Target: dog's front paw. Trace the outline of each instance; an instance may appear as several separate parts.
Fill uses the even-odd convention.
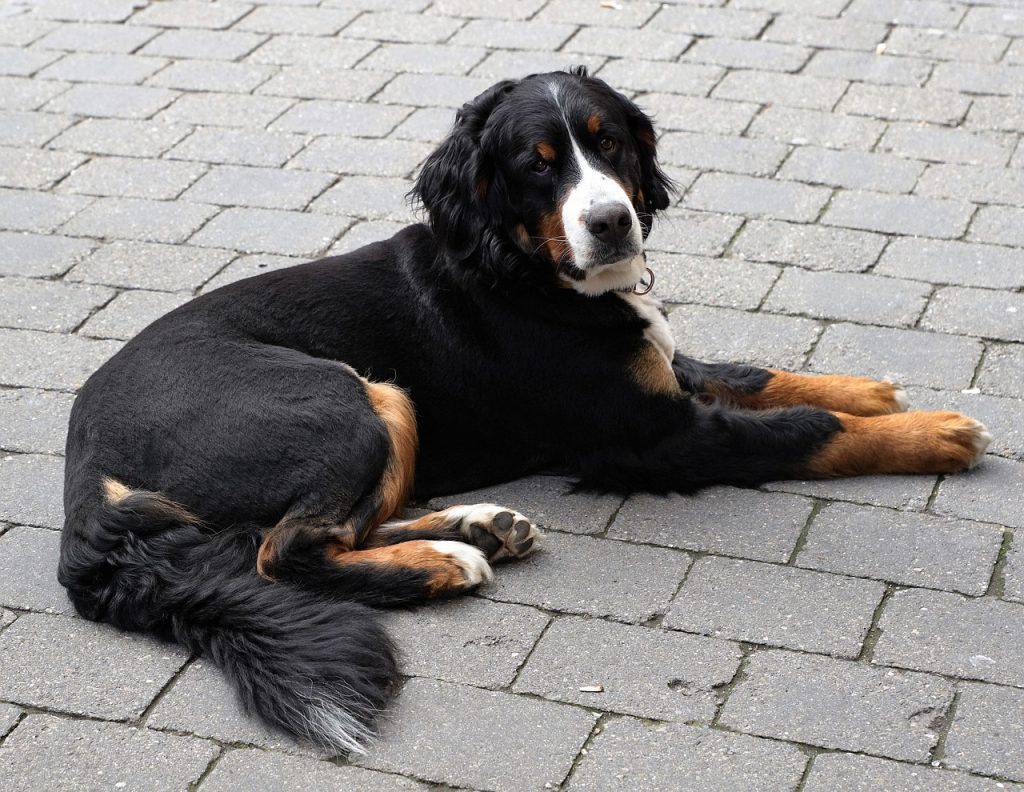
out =
[[[490,562],[525,557],[535,550],[541,535],[540,531],[522,514],[494,504],[477,504],[463,507],[467,511],[461,516],[460,531],[465,540],[482,549]]]

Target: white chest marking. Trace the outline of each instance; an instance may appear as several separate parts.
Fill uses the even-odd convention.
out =
[[[654,346],[665,359],[666,363],[671,366],[675,347],[669,324],[667,320],[660,311],[660,302],[655,298],[649,295],[641,295],[630,292],[619,292],[618,296],[629,304],[636,312],[640,316],[649,323],[644,332],[645,339]]]

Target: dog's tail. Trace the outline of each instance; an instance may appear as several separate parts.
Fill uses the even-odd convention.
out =
[[[357,603],[332,598],[285,583],[270,583],[254,572],[258,538],[255,531],[234,530],[213,535],[185,510],[157,493],[123,489],[111,498],[108,484],[108,500],[70,513],[64,529],[58,576],[79,613],[89,619],[109,622],[122,629],[152,632],[211,658],[231,680],[245,708],[270,724],[329,750],[361,753],[398,677],[393,647],[378,620],[377,612]]]

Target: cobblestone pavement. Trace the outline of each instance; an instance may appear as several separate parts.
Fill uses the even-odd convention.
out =
[[[700,0],[672,3],[583,0],[245,0],[0,0],[0,607],[0,786],[5,790],[309,789],[965,791],[1023,789],[1024,709],[1024,278],[1024,3],[1007,0]],[[776,483],[759,491],[717,488],[692,498],[566,496],[563,480],[539,477],[479,494],[531,513],[549,533],[544,553],[500,573],[478,596],[392,617],[408,676],[378,746],[353,763],[321,756],[263,728],[240,714],[215,669],[175,648],[77,619],[54,579],[61,511],[62,446],[70,403],[85,377],[149,321],[193,296],[238,278],[389,235],[413,218],[403,201],[411,173],[450,124],[453,109],[498,78],[584,62],[658,116],[663,157],[682,194],[650,239],[659,287],[681,348],[696,356],[766,363],[809,371],[888,375],[906,383],[917,407],[954,407],[986,421],[995,437],[990,456],[970,475]]]

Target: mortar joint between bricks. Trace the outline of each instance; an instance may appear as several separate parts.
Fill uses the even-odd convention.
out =
[[[991,342],[983,341],[982,344],[982,352],[976,365],[969,384],[969,388],[973,388],[977,387],[977,382],[981,374],[984,365],[987,359],[991,346]]]
[[[597,736],[601,734],[608,723],[621,718],[625,716],[614,713],[606,713],[599,715],[588,735],[574,758],[569,770],[558,786],[558,789],[564,789],[567,783],[571,780],[577,769],[589,752],[590,747]]]
[[[959,702],[961,694],[961,690],[959,684],[955,688],[953,697],[947,709],[940,717],[937,732],[937,739],[935,744],[930,753],[930,763],[934,766],[938,766],[944,757],[947,738],[952,725]]]
[[[741,657],[733,677],[725,684],[714,688],[715,694],[719,701],[713,716],[709,723],[709,727],[729,729],[727,727],[720,727],[719,723],[725,707],[733,690],[747,678],[747,665],[749,660],[756,652],[760,651],[761,647],[746,643],[741,643]]]
[[[1010,528],[1004,528],[1002,541],[992,573],[988,587],[985,592],[985,596],[1001,599],[1005,590],[1005,569],[1008,562],[1010,550],[1014,540],[1015,532]]]
[[[221,759],[229,753],[232,749],[218,746],[214,755],[208,764],[196,779],[196,780],[190,783],[187,788],[188,792],[196,792],[212,772]]]
[[[811,526],[819,514],[826,505],[826,501],[816,498],[813,502],[811,510],[798,536],[793,549],[789,557],[786,562],[786,566],[796,566],[796,559],[807,543]]]
[[[810,775],[813,769],[814,764],[817,757],[823,751],[818,751],[802,746],[798,746],[798,749],[808,757],[802,775],[793,792],[801,792],[805,789]]]
[[[179,668],[161,688],[136,720],[131,725],[142,727],[146,725],[148,720],[152,713],[163,699],[175,685],[178,680],[185,672],[189,668],[195,663],[197,658],[194,655],[189,657],[183,665]]]
[[[875,648],[883,632],[880,623],[883,612],[896,587],[887,583],[883,594],[873,613],[871,622],[865,635],[861,650],[855,660],[871,666]]]

